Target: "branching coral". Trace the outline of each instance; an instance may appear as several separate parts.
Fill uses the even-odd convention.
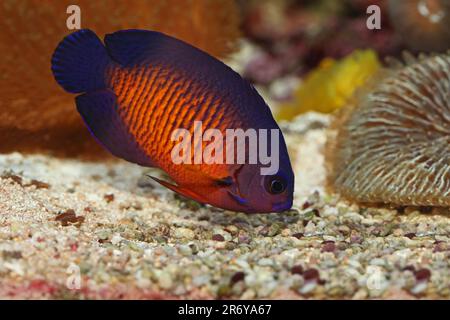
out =
[[[397,68],[387,70],[374,86],[361,96],[353,107],[344,109],[335,124],[337,137],[330,136],[328,148],[329,180],[331,187],[349,199],[365,202],[376,202],[400,205],[450,206],[450,54],[415,59],[409,55],[405,56],[406,65],[398,64]]]
[[[239,33],[239,16],[234,0],[192,0],[188,1],[164,0],[95,1],[81,0],[71,1],[3,0],[0,4],[0,47],[2,54],[0,66],[0,131],[1,137],[0,152],[21,151],[38,151],[49,150],[59,155],[105,155],[90,136],[75,109],[72,98],[64,93],[54,81],[50,69],[51,54],[59,41],[69,32],[66,27],[66,8],[72,4],[77,4],[81,9],[81,27],[91,29],[100,35],[121,29],[130,28],[154,29],[175,36],[201,48],[216,56],[223,56],[230,52]]]

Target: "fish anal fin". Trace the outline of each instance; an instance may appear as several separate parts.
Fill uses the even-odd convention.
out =
[[[137,164],[145,166],[155,166],[151,160],[139,146],[118,113],[117,98],[113,91],[106,89],[84,94],[76,97],[76,103],[78,111],[92,134],[98,141],[103,146],[114,155],[118,157]]]

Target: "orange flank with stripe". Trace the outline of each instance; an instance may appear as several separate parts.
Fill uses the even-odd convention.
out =
[[[232,119],[227,119],[226,108],[224,104],[228,102],[218,95],[185,76],[182,71],[176,72],[160,66],[124,68],[114,66],[108,73],[110,85],[117,96],[119,110],[117,110],[138,145],[154,162],[159,167],[165,171],[175,180],[186,183],[202,183],[198,179],[209,177],[221,178],[230,175],[228,164],[206,164],[178,165],[173,163],[170,153],[178,142],[170,140],[174,130],[181,128],[187,129],[193,137],[193,121],[202,121],[204,131],[208,128],[220,129],[224,137],[226,128],[239,127],[239,121]],[[196,145],[194,148],[203,150],[209,142],[202,141],[202,145]],[[190,162],[194,163],[194,153],[192,149]],[[204,185],[209,185],[211,180],[207,178]]]

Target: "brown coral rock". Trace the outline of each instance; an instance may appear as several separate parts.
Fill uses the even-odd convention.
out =
[[[407,65],[386,72],[383,78],[351,108],[347,108],[335,123],[337,130],[336,139],[330,138],[328,151],[329,179],[330,185],[337,191],[346,197],[361,202],[378,202],[402,205],[427,206],[450,206],[450,54],[419,58],[418,60],[406,55]]]
[[[232,50],[234,42],[238,35],[239,16],[234,0],[193,0],[189,1],[161,0],[97,1],[79,0],[47,1],[27,0],[21,1],[5,0],[0,2],[0,48],[3,56],[0,62],[0,152],[23,151],[50,151],[55,154],[65,156],[75,156],[80,155],[97,157],[106,155],[90,136],[74,106],[73,97],[67,94],[55,83],[50,70],[50,61],[53,51],[60,40],[71,31],[66,28],[67,10],[68,5],[77,4],[81,10],[81,28],[91,28],[101,37],[106,33],[128,28],[140,28],[157,30],[182,39],[216,56],[224,56]]]
[[[446,0],[411,0],[405,1],[389,0],[389,9],[390,19],[399,36],[402,40],[411,50],[415,50],[431,52],[444,52],[450,48],[450,1]]]

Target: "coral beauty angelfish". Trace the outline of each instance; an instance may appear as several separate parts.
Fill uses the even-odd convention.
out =
[[[87,126],[99,143],[116,156],[143,166],[160,168],[167,173],[176,185],[154,178],[158,182],[172,190],[197,201],[229,210],[249,213],[260,212],[280,212],[291,208],[293,199],[294,177],[284,139],[280,132],[278,142],[278,172],[264,176],[261,171],[262,163],[213,163],[179,164],[172,162],[171,153],[177,142],[170,136],[176,128],[185,128],[191,132],[195,122],[201,121],[205,131],[210,128],[219,130],[224,134],[229,129],[256,130],[259,136],[262,129],[279,130],[269,108],[255,89],[230,68],[212,56],[182,41],[158,32],[141,30],[125,30],[106,35],[103,43],[91,30],[83,29],[66,36],[57,47],[52,58],[52,71],[57,82],[68,92],[80,94],[76,99],[77,108]],[[203,142],[193,148],[203,147]]]

